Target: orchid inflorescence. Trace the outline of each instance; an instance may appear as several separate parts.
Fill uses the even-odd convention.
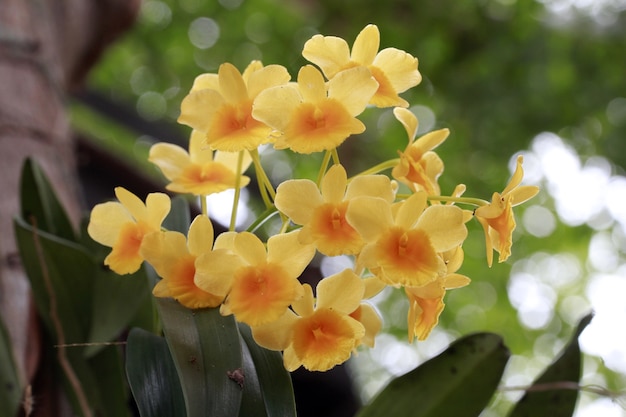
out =
[[[417,58],[396,48],[379,49],[379,31],[375,25],[367,25],[357,37],[351,49],[341,37],[315,35],[305,43],[302,55],[314,65],[302,66],[294,83],[285,67],[252,61],[242,73],[229,63],[221,64],[217,74],[198,75],[189,93],[182,101],[179,122],[192,128],[188,151],[172,144],[158,143],[151,148],[149,158],[169,181],[168,191],[199,196],[203,213],[193,220],[187,234],[162,229],[162,223],[170,210],[171,200],[165,193],[150,193],[144,201],[120,186],[115,190],[118,201],[98,204],[92,210],[88,231],[92,239],[112,248],[104,263],[118,274],[134,273],[146,260],[161,278],[152,291],[156,297],[171,297],[190,309],[215,308],[250,326],[256,343],[268,349],[282,351],[285,366],[290,372],[302,366],[310,370],[325,371],[347,360],[359,345],[372,346],[382,325],[378,312],[367,301],[387,286],[403,288],[408,298],[408,339],[426,340],[443,310],[446,290],[467,286],[471,279],[458,273],[464,258],[462,245],[468,234],[466,223],[476,217],[486,235],[487,263],[491,267],[494,249],[502,262],[509,258],[515,221],[511,208],[533,197],[539,188],[520,185],[523,175],[521,155],[512,178],[502,193],[494,193],[491,201],[463,197],[465,186],[459,184],[449,196],[442,195],[437,181],[445,166],[434,150],[447,139],[448,129],[435,130],[417,138],[418,121],[399,94],[421,83]],[[399,156],[349,178],[336,149],[350,136],[365,132],[365,125],[357,118],[367,107],[392,108],[394,116],[405,128],[409,143]],[[251,181],[244,173],[252,164],[268,214],[280,213],[282,228],[264,242],[252,231],[236,231],[232,220],[230,230],[215,237],[205,201],[208,195],[235,188],[234,221],[240,190]],[[274,187],[262,167],[259,149],[262,145],[303,154],[325,152],[317,179],[289,179]],[[310,285],[298,280],[317,252],[326,256],[348,255],[354,258],[354,266],[320,280],[314,293]],[[379,173],[391,169],[390,176]]]

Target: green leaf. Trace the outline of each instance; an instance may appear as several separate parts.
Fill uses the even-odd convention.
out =
[[[244,350],[244,358],[246,358],[246,353],[248,353],[254,365],[262,399],[264,403],[264,410],[255,411],[259,414],[249,414],[254,415],[273,417],[281,417],[296,416],[296,411],[295,402],[291,377],[284,366],[281,353],[260,347],[254,340],[249,327],[243,323],[239,323],[240,332],[247,348],[247,352]],[[243,409],[246,399],[244,390],[244,400]],[[248,379],[246,374],[246,384]]]
[[[0,415],[5,416],[15,416],[17,413],[22,395],[22,388],[18,376],[13,355],[11,340],[2,320],[0,320],[0,362],[2,366],[0,373]]]
[[[163,227],[168,230],[177,231],[186,235],[187,235],[189,227],[191,223],[189,203],[183,196],[177,196],[171,199],[171,208],[169,213],[163,223]]]
[[[187,309],[172,299],[157,298],[157,303],[166,339],[177,369],[186,403],[187,417],[222,416],[237,416],[240,408],[243,390],[237,382],[228,376],[243,369],[243,360],[239,332],[233,316],[221,317],[218,308],[194,310]]]
[[[127,340],[126,359],[126,371],[128,380],[141,417],[185,417],[185,403],[177,372],[165,339],[139,328],[133,328],[130,332]]]
[[[97,267],[89,254],[80,246],[68,240],[63,239],[33,227],[20,218],[16,218],[14,222],[16,238],[23,264],[31,285],[36,306],[48,331],[57,337],[57,333],[50,315],[50,309],[51,299],[55,304],[55,308],[62,326],[66,343],[82,343],[86,342],[89,327],[94,273]]]
[[[110,346],[106,346],[88,360],[88,363],[94,375],[98,375],[95,381],[101,400],[101,412],[97,415],[112,417],[126,417],[130,416],[128,388],[124,371],[122,354],[119,346]]]
[[[89,328],[93,283],[93,276],[97,267],[92,258],[82,247],[71,241],[63,239],[33,227],[17,217],[14,222],[16,239],[24,267],[30,282],[37,309],[48,334],[52,340],[48,343],[49,355],[53,356],[63,371],[64,379],[64,387],[73,405],[76,414],[83,415],[78,408],[78,398],[82,397],[92,410],[101,410],[102,404],[95,375],[84,354],[85,346],[68,346],[66,345],[86,343]],[[69,381],[69,371],[78,379],[77,385],[71,385]],[[61,367],[61,354],[68,367]]]
[[[372,402],[361,410],[357,417],[378,417],[382,416],[405,417],[437,417],[446,416],[463,417],[478,416],[483,409],[487,405],[498,385],[509,357],[509,350],[504,346],[500,336],[489,333],[478,333],[459,339],[451,344],[447,350],[408,373],[391,381],[383,391],[376,396]]]
[[[21,175],[20,192],[21,216],[28,223],[32,223],[32,219],[36,219],[37,228],[63,238],[73,241],[76,239],[72,225],[64,209],[59,202],[49,182],[40,167],[32,159],[27,159],[23,166]]]
[[[564,349],[559,356],[533,383],[511,412],[509,417],[523,417],[527,416],[540,417],[544,416],[555,417],[568,417],[573,415],[578,397],[578,389],[572,389],[572,383],[577,384],[581,374],[581,354],[578,339],[582,332],[592,319],[593,314],[589,314],[581,319],[569,343]]]
[[[131,275],[120,276],[103,267],[97,269],[94,278],[94,286],[91,326],[88,341],[93,344],[86,349],[86,355],[91,356],[99,351],[104,346],[98,342],[109,342],[119,335],[121,331],[127,327],[149,295],[148,281],[143,268]]]

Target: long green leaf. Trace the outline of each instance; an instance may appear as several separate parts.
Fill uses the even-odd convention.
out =
[[[590,314],[581,319],[569,343],[564,349],[559,356],[533,383],[511,412],[509,417],[568,417],[573,415],[578,397],[578,390],[572,388],[572,383],[577,385],[581,374],[581,354],[578,339],[582,332],[594,316]]]
[[[91,356],[98,352],[104,345],[98,342],[109,342],[119,335],[121,331],[127,327],[149,295],[148,280],[145,275],[144,268],[129,276],[121,276],[104,269],[97,269],[93,278],[94,284],[93,302],[91,312],[92,317],[88,341],[93,344],[86,349],[86,355]]]
[[[0,415],[5,416],[16,416],[22,394],[22,387],[18,377],[12,350],[11,340],[2,320],[0,320],[0,364],[2,364],[0,371]]]
[[[74,231],[68,216],[56,197],[55,193],[45,175],[39,166],[32,159],[27,159],[23,166],[20,181],[20,193],[21,215],[26,222],[31,223],[31,218],[36,219],[37,227],[42,230],[63,238],[74,241],[76,239]]]
[[[239,329],[255,368],[262,398],[263,398],[264,406],[263,414],[258,409],[259,416],[267,415],[269,417],[296,417],[296,411],[295,402],[291,377],[284,367],[282,356],[279,352],[269,350],[261,347],[254,341],[250,329],[247,325],[240,323]]]
[[[86,342],[88,333],[94,272],[96,268],[92,258],[77,244],[34,228],[17,217],[14,222],[16,238],[26,273],[29,278],[36,306],[52,342],[47,347],[63,370],[65,390],[73,404],[77,414],[84,415],[78,408],[81,399],[84,407],[99,411],[102,405],[96,378],[84,354],[85,346],[66,346]],[[76,378],[75,383],[70,382],[72,377]]]
[[[126,359],[126,371],[128,380],[141,417],[185,417],[185,405],[182,391],[175,366],[165,339],[139,328],[133,328],[130,332],[127,340]]]
[[[498,335],[487,333],[479,333],[459,339],[450,345],[447,350],[408,373],[391,381],[383,391],[376,396],[372,402],[361,410],[357,417],[378,417],[382,416],[405,417],[440,417],[444,416],[465,417],[477,417],[489,401],[497,387],[509,357],[509,352]]]
[[[158,298],[157,303],[165,335],[177,369],[186,403],[187,417],[223,417],[238,416],[242,398],[242,389],[232,374],[243,370],[243,360],[239,332],[233,316],[222,317],[217,309],[189,310],[173,300]]]
[[[118,346],[106,346],[96,354],[89,358],[88,363],[93,373],[97,377],[95,381],[101,400],[101,410],[98,416],[121,417],[126,417],[130,416],[130,409],[128,405],[129,394],[124,369],[121,348]]]

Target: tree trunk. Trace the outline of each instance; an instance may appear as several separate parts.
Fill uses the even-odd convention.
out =
[[[24,388],[30,384],[40,363],[39,330],[27,280],[22,269],[14,237],[12,220],[19,210],[19,175],[25,158],[30,157],[42,167],[57,192],[62,203],[74,221],[78,223],[81,212],[73,145],[65,105],[67,92],[78,87],[91,66],[95,63],[105,47],[120,34],[131,26],[139,7],[140,0],[0,0],[0,188],[3,192],[0,202],[0,313],[11,339],[20,377]],[[57,411],[50,411],[44,415],[56,415]]]

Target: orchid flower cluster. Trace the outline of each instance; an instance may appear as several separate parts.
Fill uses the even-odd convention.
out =
[[[351,49],[341,37],[315,35],[305,43],[302,55],[314,65],[302,66],[294,83],[285,67],[253,61],[241,74],[231,63],[221,64],[217,74],[198,75],[188,95],[182,101],[179,122],[192,128],[188,151],[172,144],[158,143],[151,148],[149,158],[169,181],[168,191],[199,196],[203,213],[193,220],[186,235],[161,228],[170,208],[170,198],[165,193],[149,193],[145,202],[121,186],[115,189],[118,202],[107,202],[93,207],[88,230],[92,239],[112,248],[104,263],[118,274],[135,273],[146,260],[161,278],[152,291],[155,297],[171,297],[190,309],[215,308],[250,326],[256,343],[266,348],[283,352],[284,365],[290,372],[301,366],[322,372],[346,361],[359,345],[373,346],[382,324],[380,315],[368,300],[387,286],[404,289],[408,300],[408,340],[425,340],[443,312],[445,291],[468,285],[471,279],[457,272],[463,263],[462,245],[468,234],[466,223],[474,217],[482,226],[486,235],[487,263],[491,267],[494,249],[502,262],[509,258],[515,221],[512,208],[537,194],[537,187],[520,185],[523,175],[521,155],[511,180],[502,193],[494,192],[491,201],[463,197],[465,185],[458,185],[451,195],[443,196],[437,181],[445,166],[435,150],[449,135],[448,129],[435,130],[416,139],[418,121],[399,94],[421,83],[417,58],[396,48],[379,49],[379,31],[375,25],[367,25],[357,37]],[[408,144],[399,156],[349,178],[336,150],[347,138],[365,132],[365,125],[357,118],[367,107],[392,108],[394,116],[406,129]],[[234,219],[241,189],[251,182],[244,174],[252,164],[268,214],[279,213],[283,227],[264,242],[250,230],[236,232]],[[263,169],[259,148],[266,145],[303,154],[324,152],[318,179],[289,179],[274,187]],[[321,279],[315,289],[298,279],[317,253],[327,256],[349,255],[354,258],[354,267]],[[230,231],[215,236],[206,205],[207,195],[234,188],[235,200]]]

